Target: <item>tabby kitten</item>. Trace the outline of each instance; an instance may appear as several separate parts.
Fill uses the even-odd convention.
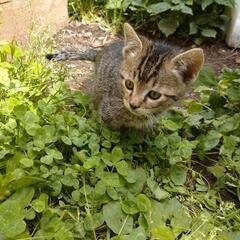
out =
[[[112,44],[100,51],[89,48],[85,49],[78,53],[71,52],[67,53],[51,54],[47,55],[48,59],[58,60],[73,59],[78,59],[95,61],[95,72],[91,79],[84,82],[82,91],[92,97],[94,105],[99,111],[103,122],[110,128],[117,129],[124,127],[143,128],[147,128],[152,126],[155,120],[163,111],[167,109],[182,97],[188,92],[192,83],[196,79],[204,60],[203,52],[200,48],[196,48],[183,52],[165,43],[158,41],[154,41],[137,34],[129,24],[124,23],[124,41],[120,41]]]

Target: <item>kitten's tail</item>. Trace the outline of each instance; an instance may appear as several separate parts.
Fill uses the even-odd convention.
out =
[[[99,51],[92,48],[84,46],[79,46],[76,48],[71,48],[70,50],[62,51],[61,51],[57,53],[50,54],[46,54],[46,58],[49,60],[57,61],[72,60],[84,60],[95,61],[98,52]]]

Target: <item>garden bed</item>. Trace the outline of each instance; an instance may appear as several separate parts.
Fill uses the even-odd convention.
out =
[[[208,68],[204,68],[195,84],[195,91],[198,97],[183,100],[180,107],[174,107],[163,115],[158,122],[155,130],[148,134],[133,130],[111,131],[102,125],[96,112],[91,111],[91,100],[77,91],[70,91],[65,83],[71,79],[75,80],[74,89],[92,70],[92,63],[78,61],[63,63],[48,62],[43,55],[49,50],[43,42],[35,41],[39,44],[26,52],[14,44],[0,44],[1,72],[0,85],[0,217],[0,239],[23,239],[70,240],[76,239],[85,240],[99,239],[116,240],[148,239],[181,240],[240,240],[239,202],[240,198],[240,134],[240,97],[239,86],[240,72],[237,61],[239,54],[239,50],[228,50],[223,43],[203,46],[206,57],[206,64],[214,67],[216,74]],[[110,32],[105,32],[99,24],[85,24],[73,22],[56,35],[55,44],[58,49],[68,46],[83,44],[99,48],[116,39]],[[175,37],[172,42],[188,47],[194,45],[190,42],[178,41]],[[223,64],[235,69],[226,69],[219,75]]]

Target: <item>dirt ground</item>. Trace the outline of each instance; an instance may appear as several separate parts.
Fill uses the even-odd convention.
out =
[[[101,48],[105,45],[122,37],[121,35],[115,36],[110,32],[106,31],[99,23],[83,23],[74,21],[71,22],[55,36],[55,45],[58,50],[69,48],[73,46],[83,45],[90,46],[94,48]],[[223,41],[216,41],[209,43],[204,44],[200,46],[204,51],[205,55],[205,64],[212,67],[218,75],[220,73],[222,68],[225,66],[232,68],[240,68],[240,50],[234,49],[229,48]],[[92,70],[93,66],[92,63],[84,61],[73,61],[67,64],[74,68],[74,72],[78,79],[82,78],[87,73]],[[197,47],[189,40],[183,39],[169,38],[171,39],[164,39],[169,42],[184,48],[188,48]]]

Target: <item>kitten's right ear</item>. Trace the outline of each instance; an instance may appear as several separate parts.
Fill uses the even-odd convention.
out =
[[[182,77],[183,81],[186,85],[190,85],[196,79],[201,68],[204,62],[204,54],[202,49],[198,48],[194,48],[194,49],[189,50],[182,53],[174,57],[171,61],[172,66],[174,70],[178,72]]]
[[[134,30],[128,23],[125,23],[124,26],[124,47],[122,52],[124,57],[127,58],[133,58],[137,56],[137,55],[141,53],[142,49],[143,48],[142,43],[136,32]]]

